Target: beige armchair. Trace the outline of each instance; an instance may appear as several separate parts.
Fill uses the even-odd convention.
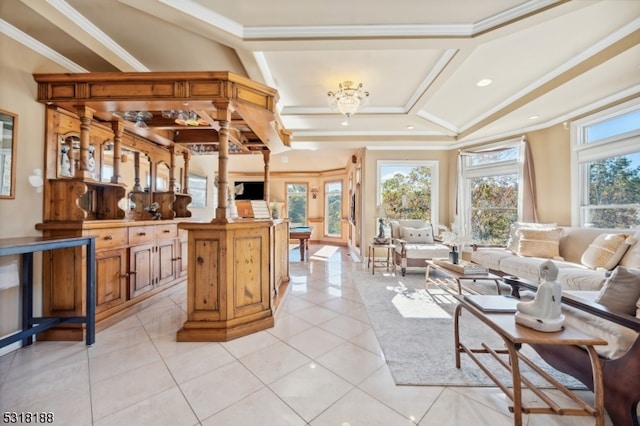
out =
[[[395,220],[390,222],[391,232],[391,242],[395,245],[394,254],[394,263],[401,268],[402,276],[405,275],[407,267],[418,267],[422,268],[426,267],[425,260],[436,258],[448,258],[449,251],[449,247],[434,240],[434,233],[432,224],[424,220]]]

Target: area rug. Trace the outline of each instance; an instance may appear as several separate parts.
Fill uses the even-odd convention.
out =
[[[461,369],[455,368],[454,329],[453,315],[457,302],[453,296],[458,291],[453,282],[443,277],[436,277],[437,284],[430,284],[426,289],[424,273],[409,273],[404,277],[383,272],[373,275],[369,272],[354,272],[352,277],[364,303],[374,331],[396,384],[405,385],[496,386],[466,354],[461,355]],[[484,342],[493,348],[503,348],[504,344],[498,335],[472,315],[463,311],[460,324],[461,342],[471,348],[480,347],[480,342]],[[526,356],[570,389],[585,389],[584,385],[575,379],[548,366],[534,350],[525,345],[521,350]],[[511,374],[496,362],[490,355],[477,354],[506,386],[512,386]],[[464,293],[496,294],[497,290],[493,281],[479,281],[464,288]],[[538,376],[531,373],[527,366],[520,362],[521,373],[539,387],[549,387],[548,383]]]

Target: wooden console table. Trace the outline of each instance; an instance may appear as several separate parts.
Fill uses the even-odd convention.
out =
[[[483,311],[473,300],[474,296],[453,295],[458,301],[454,316],[455,359],[456,367],[460,369],[460,353],[466,353],[505,394],[514,404],[509,408],[514,414],[514,425],[518,426],[522,425],[522,413],[538,414],[536,413],[578,416],[593,416],[597,426],[604,426],[604,412],[603,373],[594,345],[606,345],[607,342],[599,338],[589,336],[567,324],[562,331],[550,333],[542,332],[516,324],[513,312],[498,312]],[[566,346],[582,345],[588,353],[591,361],[594,389],[594,403],[592,407],[573,392],[554,379],[518,351],[522,344]],[[469,348],[460,341],[459,320],[462,309],[466,310],[493,330],[503,339],[506,349],[492,349],[482,342],[482,348]],[[551,385],[574,401],[578,407],[561,407],[541,390],[537,388],[525,377],[521,375],[519,364],[521,360]],[[477,353],[490,354],[504,367],[511,372],[513,385],[512,390],[498,379],[482,362],[475,354]],[[523,384],[531,391],[537,395],[546,406],[526,406],[522,400],[522,388]],[[505,300],[505,296],[486,296],[482,298],[501,298]],[[508,362],[504,360],[504,354],[508,355]]]
[[[86,323],[86,345],[92,345],[95,341],[95,237],[48,238],[36,237],[21,237],[0,239],[0,256],[21,255],[21,268],[22,330],[0,340],[0,348],[21,340],[24,347],[30,345],[33,340],[32,336],[56,325],[64,323]],[[63,317],[33,317],[33,252],[81,246],[87,245],[86,264],[86,309],[85,316]],[[69,270],[74,270],[70,265]]]

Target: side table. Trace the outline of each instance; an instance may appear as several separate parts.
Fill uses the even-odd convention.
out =
[[[368,261],[367,266],[372,268],[372,274],[375,274],[376,261],[375,258],[375,249],[386,249],[386,260],[378,263],[379,266],[384,266],[388,272],[390,269],[390,262],[393,266],[393,270],[394,276],[396,272],[395,263],[393,260],[393,252],[395,249],[395,244],[376,244],[372,242],[369,245]]]

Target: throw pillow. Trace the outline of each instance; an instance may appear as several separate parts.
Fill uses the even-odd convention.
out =
[[[601,268],[608,270],[612,270],[616,266],[627,250],[630,244],[628,240],[629,236],[626,234],[599,234],[594,240],[583,254],[581,260],[582,264],[592,269]]]
[[[640,297],[636,303],[636,317],[639,318],[640,318]]]
[[[629,239],[630,246],[627,251],[619,262],[619,265],[624,266],[628,268],[640,268],[640,231],[637,227],[635,230],[635,234],[631,237]]]
[[[409,243],[423,243],[421,244],[429,243],[433,244],[434,243],[432,227],[418,228],[401,227],[400,232],[401,238]]]
[[[634,269],[617,266],[605,282],[595,301],[605,306],[612,311],[623,314],[634,315],[636,308],[637,301],[640,297],[640,269]]]
[[[548,258],[559,258],[559,242],[562,232],[561,228],[546,229],[528,228],[519,228],[518,233],[519,237],[519,241],[517,254],[521,256]]]
[[[518,253],[519,238],[518,232],[519,228],[551,229],[557,227],[557,223],[535,223],[517,222],[513,222],[510,227],[510,231],[507,243],[507,250],[508,250],[514,253]]]

